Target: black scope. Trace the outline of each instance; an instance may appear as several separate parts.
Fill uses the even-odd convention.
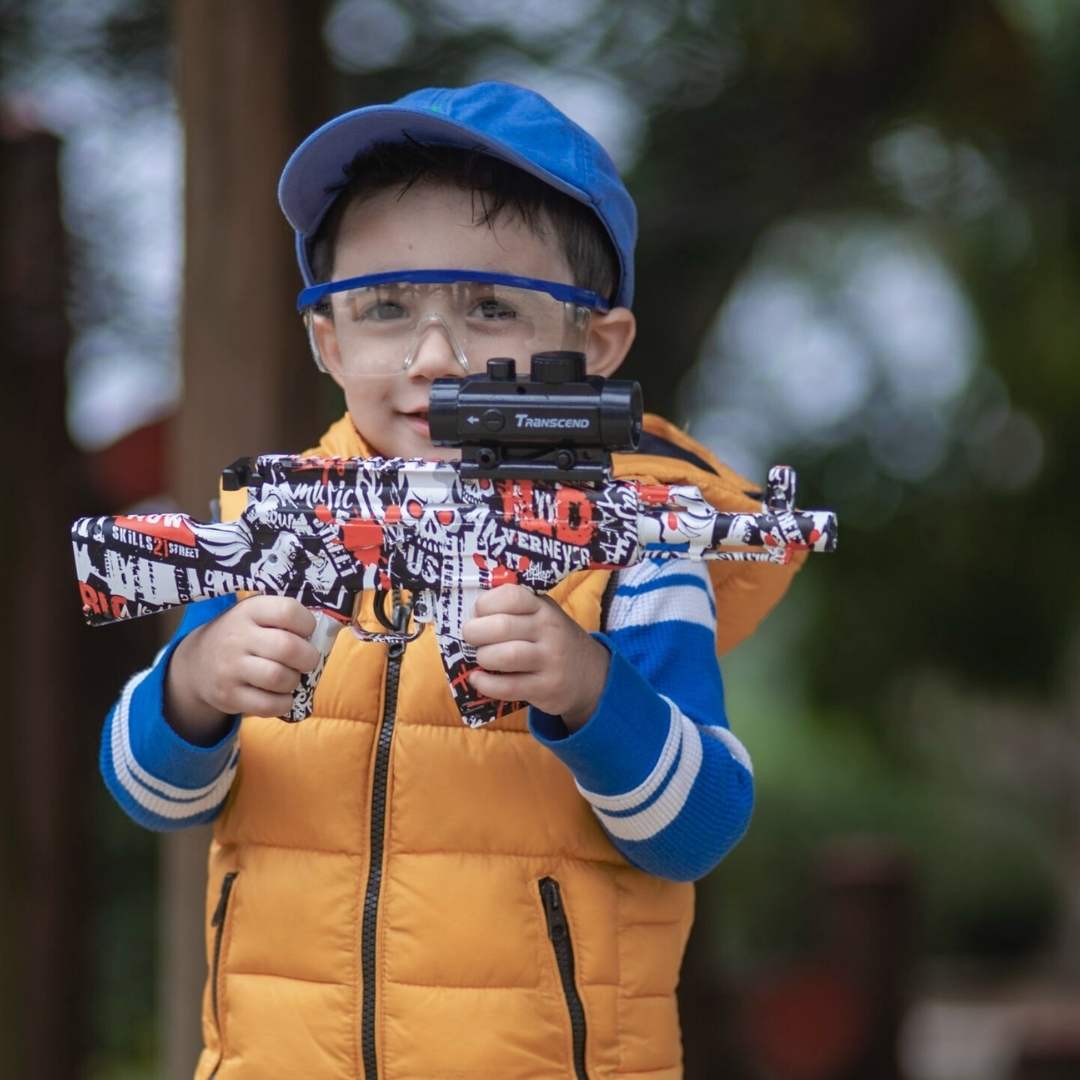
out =
[[[639,445],[642,429],[643,403],[639,383],[628,380],[610,380],[587,374],[585,354],[572,351],[552,351],[533,354],[529,376],[518,376],[514,358],[488,359],[486,372],[457,378],[438,378],[432,383],[428,418],[431,440],[436,445],[462,447],[461,476],[481,478],[541,478],[583,482],[603,480],[611,466],[611,451],[634,451]]]

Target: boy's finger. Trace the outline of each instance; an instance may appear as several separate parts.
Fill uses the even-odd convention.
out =
[[[248,686],[238,691],[236,696],[237,704],[236,712],[247,715],[274,717],[285,715],[291,710],[293,701],[291,694],[272,694],[254,687]]]
[[[528,642],[535,641],[535,629],[532,617],[500,612],[493,614],[479,616],[466,621],[462,627],[462,635],[465,641],[474,646],[481,646],[517,640]]]
[[[283,665],[297,672],[310,672],[317,666],[321,654],[308,640],[291,631],[277,628],[261,628],[257,637],[252,641],[251,650],[254,655]]]
[[[314,615],[295,599],[289,597],[267,596],[257,596],[245,600],[246,611],[257,625],[288,630],[306,639],[313,633],[316,623]]]
[[[248,656],[244,661],[239,673],[250,688],[274,695],[291,694],[299,683],[299,673],[292,668],[260,656]]]
[[[477,692],[494,700],[509,701],[526,701],[525,681],[531,677],[517,674],[503,674],[475,669],[469,676],[470,683]]]
[[[505,584],[490,590],[481,591],[476,600],[474,610],[477,615],[488,615],[502,612],[512,614],[531,614],[539,609],[539,601],[536,594],[525,586],[514,584]]]
[[[529,673],[537,670],[536,650],[532,643],[523,641],[506,641],[477,648],[476,661],[485,671],[499,673]]]

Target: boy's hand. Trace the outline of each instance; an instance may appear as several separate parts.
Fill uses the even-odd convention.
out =
[[[595,709],[605,683],[610,659],[607,649],[576,624],[553,601],[519,585],[507,584],[482,593],[475,602],[475,617],[463,624],[463,639],[477,648],[477,659],[483,670],[473,672],[469,679],[478,692],[496,700],[522,700],[550,714],[560,716],[571,732],[582,726]]]
[[[165,681],[165,711],[170,724],[183,737],[196,744],[211,745],[224,735],[226,717],[239,712],[271,717],[288,712],[301,674],[315,669],[321,655],[306,638],[315,630],[315,617],[295,599],[260,595],[244,599],[215,619],[191,632],[173,653]]]

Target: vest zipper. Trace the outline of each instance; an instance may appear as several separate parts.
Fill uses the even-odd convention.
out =
[[[585,1059],[586,1021],[584,1006],[575,984],[573,944],[558,882],[549,876],[539,880],[539,889],[547,923],[548,934],[551,941],[558,969],[571,1026],[574,1068],[576,1080],[587,1080]]]
[[[217,1075],[224,1055],[224,1049],[219,1014],[218,981],[225,920],[231,893],[237,874],[236,870],[225,873],[222,881],[218,903],[211,920],[211,925],[215,931],[211,977],[212,1010],[219,1041],[219,1058],[210,1076],[210,1080]]]
[[[381,886],[390,752],[396,718],[396,707],[401,667],[405,646],[404,641],[388,644],[388,661],[383,711],[378,735],[371,798],[371,814],[369,856],[369,872],[364,898],[361,933],[362,1006],[361,1013],[361,1048],[365,1080],[378,1080],[375,1031],[376,1001],[376,945],[377,917]],[[396,590],[392,622],[401,630],[407,626],[412,606],[401,606]]]

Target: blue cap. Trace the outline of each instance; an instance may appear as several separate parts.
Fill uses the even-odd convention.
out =
[[[595,139],[535,91],[504,82],[485,82],[459,88],[425,88],[409,94],[392,103],[362,107],[336,117],[310,134],[291,155],[282,173],[277,191],[281,207],[296,233],[297,256],[306,285],[315,284],[309,263],[310,242],[346,178],[345,167],[378,142],[403,142],[407,137],[422,143],[449,145],[477,150],[510,163],[593,209],[608,233],[618,256],[620,271],[614,304],[627,307],[632,303],[634,280],[633,254],[637,230],[635,205],[608,154]]]

